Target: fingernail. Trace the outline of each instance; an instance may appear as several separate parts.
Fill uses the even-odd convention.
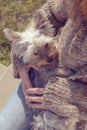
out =
[[[25,99],[28,99],[28,96],[26,96]]]
[[[27,91],[31,89],[30,85],[26,90]]]

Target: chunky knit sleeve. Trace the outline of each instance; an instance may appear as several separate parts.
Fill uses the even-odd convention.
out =
[[[50,36],[54,36],[56,35],[58,31],[61,26],[65,26],[64,25],[67,19],[67,15],[64,9],[63,0],[48,0],[47,3],[42,6],[41,9],[37,10],[34,14],[34,16],[31,23],[33,24],[31,25],[35,27],[34,28],[38,29],[43,33],[46,35]]]
[[[82,83],[87,83],[87,65],[85,65],[79,69],[75,74],[69,77],[70,80],[84,82]]]
[[[59,22],[65,23],[66,19],[67,21],[67,15],[68,17],[66,10],[66,6],[65,5],[66,1],[64,4],[64,0],[47,0],[50,10],[50,11],[55,18],[55,19],[61,21]]]

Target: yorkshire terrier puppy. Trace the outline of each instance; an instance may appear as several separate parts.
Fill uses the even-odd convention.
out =
[[[40,87],[45,86],[47,82],[50,78],[51,76],[56,74],[56,70],[58,65],[58,54],[55,45],[55,41],[50,37],[43,34],[40,34],[39,30],[35,30],[34,28],[30,28],[21,33],[19,32],[15,32],[12,30],[8,29],[4,29],[5,34],[7,38],[12,42],[11,59],[13,64],[14,76],[15,78],[19,78],[19,72],[24,66],[28,65],[29,67],[29,75],[28,79],[32,86],[36,87]],[[63,126],[62,126],[64,121],[62,120],[59,121],[57,116],[51,112],[43,110],[40,110],[40,111],[37,117],[34,114],[34,122],[32,122],[33,129],[38,130],[55,130],[56,128],[65,127]],[[36,77],[32,77],[33,73],[32,69],[35,69],[36,71]],[[37,72],[41,72],[41,75],[38,76]],[[60,123],[61,121],[61,125]],[[36,111],[37,113],[37,110]]]

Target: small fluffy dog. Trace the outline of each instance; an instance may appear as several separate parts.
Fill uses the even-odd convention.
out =
[[[12,44],[11,57],[14,68],[13,67],[14,71],[14,77],[18,77],[19,70],[25,65],[29,65],[31,67],[36,68],[34,69],[39,70],[43,68],[48,64],[52,64],[53,65],[57,59],[58,56],[57,55],[56,47],[55,47],[53,38],[50,37],[40,33],[40,31],[35,29],[31,27],[25,30],[25,31],[21,33],[17,32],[15,32],[12,30],[8,29],[4,29],[5,34],[7,38],[11,41],[12,41]]]
[[[19,78],[19,72],[22,68],[23,67],[27,65],[34,69],[38,71],[41,71],[42,74],[40,76],[36,75],[36,79],[34,76],[32,80],[32,71],[29,75],[28,79],[31,84],[35,84],[32,86],[36,87],[39,87],[44,86],[44,88],[47,82],[51,76],[56,74],[56,69],[58,65],[58,56],[55,45],[55,41],[51,38],[47,36],[43,35],[45,34],[40,34],[39,30],[35,30],[34,28],[30,28],[21,33],[19,32],[15,32],[12,30],[8,29],[4,29],[5,34],[7,38],[11,41],[12,41],[12,44],[11,57],[13,65],[14,75],[15,78]],[[42,110],[40,110],[40,113],[35,117],[34,115],[34,122],[32,122],[33,127],[32,128],[36,130],[55,130],[57,127],[57,130],[62,126],[63,122],[62,118],[60,121],[59,119],[56,115],[48,111]],[[37,113],[37,110],[36,111]]]

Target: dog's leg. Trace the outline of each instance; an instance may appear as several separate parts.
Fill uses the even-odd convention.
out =
[[[76,128],[76,124],[79,120],[77,119],[79,118],[69,117],[67,123],[66,122],[67,130],[78,130]]]
[[[76,130],[76,123],[79,122],[79,112],[77,108],[78,107],[72,106],[74,105],[67,104],[65,107],[65,111],[63,108],[63,112],[62,110],[63,114],[64,114],[68,116],[67,122],[66,120],[65,122],[67,130]]]
[[[84,130],[87,130],[87,123],[86,121]]]
[[[76,123],[79,122],[79,116],[80,118],[79,113],[79,112],[77,108],[78,107],[76,107],[73,105],[61,102],[59,103],[58,101],[59,105],[55,106],[57,105],[53,106],[55,105],[50,106],[50,104],[48,105],[47,103],[47,107],[52,108],[50,110],[52,111],[53,110],[57,113],[54,113],[58,116],[62,116],[63,119],[63,117],[66,118],[65,123],[65,130],[76,130]]]
[[[65,123],[65,118],[59,117],[55,114],[49,111],[45,111],[44,114],[44,120],[47,125],[47,127],[48,125],[50,129],[53,130],[66,130],[67,129]],[[47,128],[47,130],[48,130],[48,129]]]
[[[52,111],[58,116],[61,116],[67,119],[65,122],[65,126],[66,126],[65,130],[75,130],[76,126],[76,123],[80,121],[79,120],[80,116],[79,111],[77,107],[71,104],[68,104],[67,100],[65,101],[61,100],[59,96],[59,98],[56,98],[56,95],[53,95],[53,98],[54,99],[50,98],[48,103],[48,98],[46,102],[44,102],[45,109]],[[51,98],[51,95],[50,96]]]

